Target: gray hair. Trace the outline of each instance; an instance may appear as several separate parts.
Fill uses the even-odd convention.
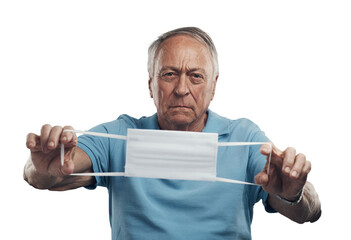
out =
[[[202,30],[196,27],[186,27],[182,28],[179,28],[165,33],[158,37],[150,46],[148,50],[148,67],[149,75],[153,77],[154,73],[154,66],[155,58],[161,44],[162,43],[167,39],[173,36],[178,35],[188,35],[197,39],[204,43],[205,43],[209,50],[212,57],[214,70],[214,75],[215,77],[218,73],[219,69],[218,64],[218,55],[214,44],[212,40],[208,34]]]

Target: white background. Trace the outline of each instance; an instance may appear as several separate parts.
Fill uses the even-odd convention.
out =
[[[261,204],[256,204],[252,229],[253,239],[344,239],[349,235],[350,197],[349,190],[351,117],[350,112],[351,48],[351,9],[349,1],[192,1],[188,0],[166,1],[19,1],[13,0],[0,2],[0,40],[1,166],[0,239],[110,239],[107,190],[102,188],[92,191],[81,189],[65,192],[53,192],[31,188],[22,178],[22,170],[29,153],[25,146],[26,133],[32,132],[39,133],[41,125],[48,123],[55,125],[71,125],[78,129],[87,129],[100,123],[116,119],[121,114],[126,113],[135,117],[151,115],[156,111],[147,89],[148,74],[146,66],[148,45],[163,32],[183,26],[198,26],[211,35],[219,53],[220,75],[217,86],[216,96],[210,107],[213,111],[232,119],[246,117],[257,123],[280,149],[291,146],[306,154],[314,167],[308,179],[316,186],[322,203],[323,215],[317,223],[298,225],[279,215],[265,213]]]

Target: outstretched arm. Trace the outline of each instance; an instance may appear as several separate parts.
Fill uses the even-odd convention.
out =
[[[256,175],[255,182],[263,187],[263,189],[269,193],[268,202],[271,207],[283,215],[298,223],[311,222],[317,221],[321,215],[321,204],[318,195],[310,182],[307,182],[307,177],[311,169],[311,163],[307,161],[305,155],[301,154],[296,154],[296,150],[293,148],[288,148],[284,151],[281,151],[272,144],[273,147],[269,175],[267,175],[268,162],[263,171]],[[271,150],[267,145],[263,145],[260,150],[262,154],[269,156]]]

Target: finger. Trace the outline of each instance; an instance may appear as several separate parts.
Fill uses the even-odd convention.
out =
[[[72,173],[73,173],[74,169],[74,164],[72,160],[65,160],[64,164],[61,169],[61,170],[64,175],[68,175]]]
[[[306,163],[306,159],[305,155],[300,153],[301,154],[296,155],[294,164],[290,173],[290,177],[296,179],[300,177],[302,173],[304,167]]]
[[[283,164],[283,161],[284,153],[275,146],[272,142],[268,142],[267,144],[263,144],[260,149],[260,152],[268,157],[270,156],[271,161],[271,165],[272,164],[281,168]]]
[[[62,143],[67,147],[73,147],[77,145],[78,140],[77,136],[74,132],[68,131],[65,132],[64,130],[68,129],[70,130],[74,130],[74,128],[70,126],[66,126],[63,128],[63,132],[61,136],[61,143]]]
[[[44,153],[48,152],[47,146],[48,144],[48,140],[52,126],[48,124],[46,124],[42,126],[41,131],[40,140],[41,148]]]
[[[267,185],[269,180],[268,175],[263,171],[261,172],[256,175],[254,180],[256,184],[263,186],[263,187]]]
[[[255,183],[261,186],[265,191],[270,193],[274,193],[278,192],[281,186],[280,185],[280,177],[276,172],[275,168],[271,168],[270,171],[269,175],[264,171],[262,171],[255,176]]]
[[[37,147],[38,144],[39,146],[40,141],[40,137],[37,135],[33,133],[29,133],[27,136],[26,141],[26,145],[28,149],[33,150]]]
[[[312,168],[311,162],[310,161],[306,161],[302,171],[302,174],[307,176],[310,172]]]
[[[270,142],[266,142],[268,143],[262,144],[262,146],[260,148],[260,153],[267,156],[272,152],[272,148],[273,144]]]
[[[47,147],[49,150],[53,150],[56,149],[59,143],[59,141],[62,131],[62,127],[58,126],[54,126],[51,130],[48,139]]]
[[[285,154],[272,143],[270,143],[271,145],[271,151],[270,149],[268,153],[272,155],[271,156],[272,160],[276,160],[278,162],[282,161],[283,157],[283,154]]]
[[[293,148],[290,147],[286,149],[283,154],[284,156],[283,162],[282,171],[284,174],[289,175],[291,173],[291,169],[293,168],[295,160],[296,152],[297,151]]]
[[[64,164],[61,168],[61,170],[64,175],[68,175],[72,173],[73,173],[75,165],[74,164],[73,159],[75,152],[78,149],[74,148],[71,148],[69,151],[65,152],[64,157]]]

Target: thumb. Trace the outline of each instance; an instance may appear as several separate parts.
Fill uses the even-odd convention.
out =
[[[262,187],[266,187],[264,186],[268,185],[268,181],[269,181],[267,173],[266,174],[265,170],[264,170],[260,172],[255,176],[255,180],[254,178],[256,184],[261,185]]]
[[[73,159],[74,153],[75,148],[71,148],[70,150],[64,153],[64,158],[63,165],[61,167],[61,172],[65,175],[70,175],[74,170],[74,164]]]
[[[74,169],[74,164],[72,160],[68,160],[70,161],[65,161],[64,165],[61,168],[62,173],[65,175],[71,175],[69,174],[73,173]]]

